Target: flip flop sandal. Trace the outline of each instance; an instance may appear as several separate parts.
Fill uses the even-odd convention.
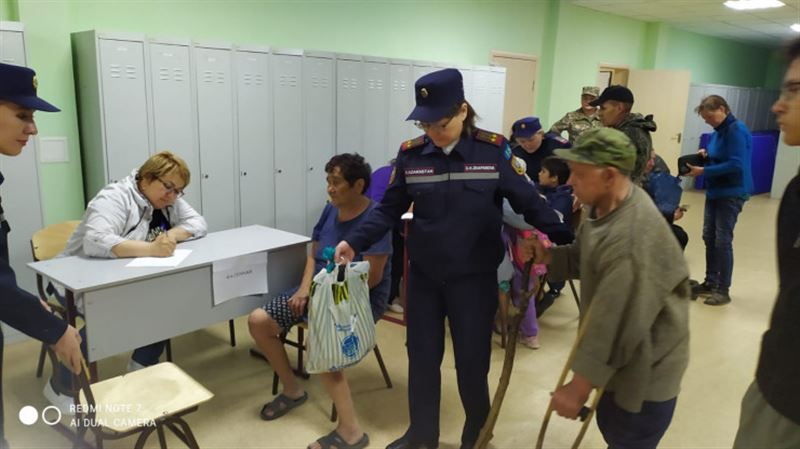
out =
[[[305,391],[302,397],[296,399],[292,399],[282,393],[273,400],[264,405],[260,411],[260,415],[262,419],[267,421],[274,420],[283,416],[291,410],[303,404],[308,398],[308,393]]]
[[[366,433],[354,444],[349,444],[334,430],[328,434],[318,439],[317,441],[320,445],[322,449],[364,449],[369,443],[369,438]],[[308,445],[308,449],[312,448]]]

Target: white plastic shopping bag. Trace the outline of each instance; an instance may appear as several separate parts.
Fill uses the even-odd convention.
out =
[[[311,286],[309,308],[309,327],[307,372],[314,373],[336,371],[355,364],[374,348],[375,342],[375,328],[370,305],[368,281],[370,262],[355,262],[346,266],[336,267],[330,274],[324,268],[315,276]],[[345,278],[341,281],[337,280],[341,269]]]

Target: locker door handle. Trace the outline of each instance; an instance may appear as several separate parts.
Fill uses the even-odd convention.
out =
[[[282,173],[282,171],[283,170],[279,169],[277,171],[278,174]]]
[[[242,173],[243,176],[247,176],[247,172],[245,171],[243,172]]]
[[[309,171],[313,171],[314,167],[313,166],[311,167],[308,168]]]
[[[208,179],[209,177],[209,175],[208,174],[204,174],[203,177],[204,179]]]

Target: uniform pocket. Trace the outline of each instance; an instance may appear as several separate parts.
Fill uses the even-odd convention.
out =
[[[432,183],[421,183],[419,184],[412,184],[408,185],[408,191],[413,201],[414,219],[430,219],[444,216],[445,212],[444,189],[443,185],[439,186]]]
[[[487,180],[472,180],[464,182],[464,194],[468,196],[468,201],[480,201],[481,206],[485,206],[484,202],[489,202],[494,203],[497,190],[497,181],[489,179]]]

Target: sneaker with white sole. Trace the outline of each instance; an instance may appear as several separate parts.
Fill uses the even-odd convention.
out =
[[[52,405],[59,409],[62,415],[67,416],[73,416],[75,413],[74,402],[74,398],[68,395],[56,392],[51,383],[52,379],[47,381],[43,390],[43,394],[50,403]]]
[[[539,349],[541,346],[538,339],[538,336],[525,336],[521,337],[520,342],[525,346],[532,349]]]
[[[402,306],[399,302],[396,302],[389,305],[389,310],[395,313],[403,313],[404,310]]]
[[[127,372],[129,373],[140,370],[145,368],[145,366],[137,362],[131,358],[128,363],[127,368]]]

